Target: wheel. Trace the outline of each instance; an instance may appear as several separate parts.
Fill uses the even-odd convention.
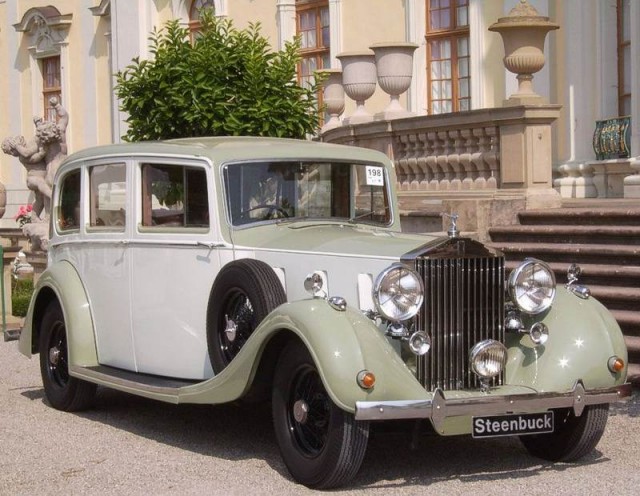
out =
[[[272,402],[272,412],[275,431],[281,454],[286,466],[295,480],[311,488],[326,489],[343,485],[353,478],[360,468],[367,446],[369,431],[369,423],[355,420],[354,416],[338,408],[330,398],[323,384],[316,367],[306,347],[301,342],[293,342],[285,347],[278,361],[274,379]]]
[[[272,268],[263,262],[251,259],[245,259],[232,262],[223,267],[216,279],[209,300],[207,315],[207,335],[209,356],[215,373],[221,372],[237,355],[259,323],[275,308],[286,301],[286,296],[281,283]]]
[[[57,301],[52,301],[45,311],[40,329],[39,344],[41,373],[46,397],[49,402],[54,408],[65,411],[78,411],[92,407],[97,385],[69,376],[69,366],[66,328],[62,309]]]
[[[571,409],[555,410],[555,429],[554,433],[520,436],[521,441],[531,455],[550,461],[558,461],[569,462],[578,460],[595,449],[604,432],[608,416],[609,404],[586,406],[581,416],[576,417]]]
[[[286,218],[290,216],[285,209],[277,205],[265,204],[261,204],[248,209],[241,212],[241,216],[246,217],[246,214],[256,210],[263,209],[267,210],[266,214],[261,218],[264,220],[280,218]]]

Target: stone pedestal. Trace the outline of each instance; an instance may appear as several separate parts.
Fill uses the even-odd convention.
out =
[[[628,176],[624,179],[624,186],[623,184],[625,198],[640,198],[640,157],[630,161],[630,166],[638,172],[635,174]]]

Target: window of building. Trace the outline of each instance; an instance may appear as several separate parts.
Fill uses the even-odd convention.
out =
[[[428,99],[429,113],[436,114],[468,110],[471,108],[469,27],[468,8],[469,0],[427,0],[427,18],[426,22]]]
[[[298,70],[299,83],[303,86],[310,86],[314,80],[314,72],[321,69],[331,67],[330,56],[330,28],[328,0],[296,0],[296,18],[297,34],[301,39],[301,49],[300,54],[302,58]],[[318,93],[318,105],[322,107],[322,92]]]
[[[58,230],[65,232],[78,230],[80,225],[80,190],[81,179],[80,170],[75,170],[64,176],[60,182],[60,192],[58,201],[59,205],[57,209],[57,224]]]
[[[142,164],[142,226],[177,227],[209,227],[209,211],[206,172],[201,168],[176,165],[152,164]]]
[[[90,226],[102,228],[114,231],[124,231],[126,220],[126,164],[110,164],[90,167]]]
[[[46,120],[55,121],[57,120],[57,115],[55,110],[50,103],[51,97],[56,97],[61,104],[61,65],[60,56],[52,56],[41,59],[43,79],[43,84],[44,116]]]
[[[201,29],[201,22],[200,20],[202,12],[207,9],[213,11],[215,14],[215,5],[214,0],[194,0],[191,5],[189,13],[189,27],[192,37]]]
[[[618,46],[618,111],[620,116],[626,116],[631,114],[631,56],[630,9],[631,0],[617,0]]]

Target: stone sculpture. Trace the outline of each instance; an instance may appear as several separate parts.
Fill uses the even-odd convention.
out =
[[[34,117],[35,135],[34,139],[28,142],[23,136],[18,136],[5,138],[2,143],[2,152],[17,157],[27,170],[27,186],[34,194],[35,198],[31,215],[31,221],[23,225],[23,233],[30,238],[32,250],[46,250],[48,243],[48,231],[52,190],[56,170],[67,154],[66,137],[66,130],[69,119],[67,111],[54,96],[49,102],[57,114],[57,122],[47,121],[40,117]]]

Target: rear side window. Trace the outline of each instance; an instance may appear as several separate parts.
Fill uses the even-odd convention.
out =
[[[104,228],[111,231],[124,231],[126,222],[126,168],[124,163],[120,164],[114,164],[94,166],[90,168],[90,227]]]
[[[142,164],[142,226],[151,227],[169,227],[200,228],[209,226],[209,211],[206,173],[203,168],[180,165],[166,164]]]
[[[79,229],[80,223],[80,193],[81,177],[80,170],[76,170],[69,173],[62,178],[60,182],[60,194],[58,198],[59,204],[57,211],[57,227],[60,232],[71,232]]]

